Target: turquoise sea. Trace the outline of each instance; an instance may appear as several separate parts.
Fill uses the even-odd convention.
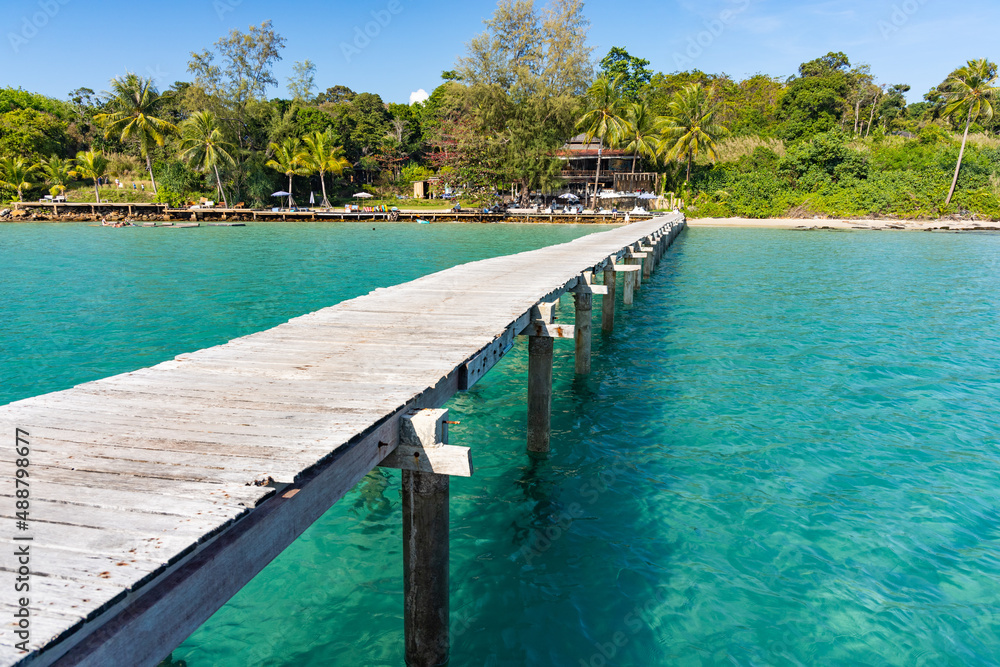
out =
[[[1000,663],[1000,355],[1000,236],[693,228],[683,234],[610,336],[595,336],[593,374],[574,379],[571,342],[557,343],[553,454],[544,462],[524,456],[526,350],[522,344],[472,389],[451,401],[451,442],[472,446],[477,475],[452,482],[452,665],[666,666],[671,665],[988,665]],[[35,225],[0,227],[0,403],[136,367],[276,324],[294,315],[462,261],[567,240],[595,228],[434,225],[274,225],[240,229],[120,230]],[[373,473],[172,654],[174,665],[402,665],[399,476]]]

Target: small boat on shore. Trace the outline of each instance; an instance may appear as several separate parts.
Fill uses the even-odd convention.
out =
[[[172,226],[175,228],[191,228],[200,227],[200,223],[194,222],[188,222],[186,223],[178,223]]]

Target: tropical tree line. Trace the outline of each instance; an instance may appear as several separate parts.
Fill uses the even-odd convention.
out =
[[[468,200],[483,201],[511,195],[525,201],[532,192],[556,192],[564,187],[562,148],[577,133],[628,160],[615,160],[614,170],[659,172],[664,189],[686,189],[704,210],[733,211],[742,191],[780,189],[789,208],[816,201],[831,188],[860,188],[892,173],[924,184],[910,200],[937,199],[939,206],[965,208],[1000,179],[1000,160],[988,138],[998,136],[996,65],[985,59],[968,61],[914,104],[906,101],[906,84],[881,85],[866,65],[852,64],[844,53],[831,53],[800,65],[796,74],[785,79],[758,74],[743,80],[697,71],[661,73],[623,47],[614,47],[597,63],[588,40],[589,24],[581,0],[551,0],[543,7],[530,0],[504,0],[424,103],[387,105],[379,96],[336,85],[319,92],[316,67],[309,60],[295,64],[285,97],[268,97],[279,84],[273,70],[286,44],[269,22],[224,36],[208,49],[191,55],[188,78],[161,91],[153,80],[131,73],[115,78],[104,94],[82,87],[60,101],[14,89],[0,90],[0,196],[22,199],[44,185],[51,193],[74,187],[73,180],[101,182],[109,176],[148,180],[151,198],[177,203],[207,196],[227,203],[269,204],[273,191],[286,189],[296,198],[318,189],[326,206],[362,187],[386,195],[405,195],[412,181],[438,176],[438,187],[459,189]],[[748,185],[754,179],[767,180],[767,188]],[[947,183],[940,176],[949,163]]]
[[[106,105],[106,111],[93,117],[103,130],[105,139],[114,138],[123,143],[133,142],[145,162],[154,195],[158,193],[151,154],[155,146],[164,147],[170,135],[176,135],[176,156],[196,172],[213,176],[218,199],[229,205],[220,169],[236,166],[237,147],[227,138],[214,113],[208,110],[195,111],[177,126],[162,116],[162,107],[167,98],[159,93],[150,79],[128,73],[112,81],[112,95]],[[16,190],[18,200],[23,201],[24,191],[36,183],[48,185],[52,195],[62,194],[74,178],[93,180],[96,202],[101,203],[99,183],[108,175],[110,161],[98,150],[79,151],[74,159],[64,159],[54,155],[35,164],[21,157],[6,157],[0,163],[0,185]],[[323,192],[323,206],[330,206],[326,191],[326,173],[339,176],[351,165],[343,156],[343,148],[336,146],[333,133],[328,129],[302,138],[288,137],[281,144],[272,143],[268,149],[275,155],[265,165],[289,177],[318,175]]]
[[[686,180],[690,180],[695,158],[703,154],[713,161],[717,159],[717,141],[728,133],[727,129],[716,121],[718,106],[712,99],[714,91],[700,83],[689,83],[673,94],[664,114],[656,116],[647,101],[629,101],[623,93],[624,88],[622,74],[613,79],[603,76],[598,78],[588,92],[589,108],[580,119],[578,127],[583,130],[587,144],[598,138],[602,147],[622,149],[632,155],[632,174],[640,157],[646,159],[652,167],[678,160],[686,163]],[[600,159],[595,179],[595,190],[600,177]]]

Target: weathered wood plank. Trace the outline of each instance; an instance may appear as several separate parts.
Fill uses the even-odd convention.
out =
[[[414,408],[440,405],[458,390],[456,373],[339,453],[329,465],[298,485],[271,499],[207,545],[189,560],[171,571],[146,592],[130,600],[125,608],[116,610],[101,626],[88,633],[86,626],[60,665],[154,664],[204,622],[226,600],[234,594],[375,466],[398,444],[399,419]],[[133,641],[138,633],[145,637],[145,642]]]

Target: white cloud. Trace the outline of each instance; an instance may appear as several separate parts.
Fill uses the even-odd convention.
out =
[[[409,101],[411,105],[416,103],[425,101],[429,98],[429,94],[422,88],[410,94]]]

